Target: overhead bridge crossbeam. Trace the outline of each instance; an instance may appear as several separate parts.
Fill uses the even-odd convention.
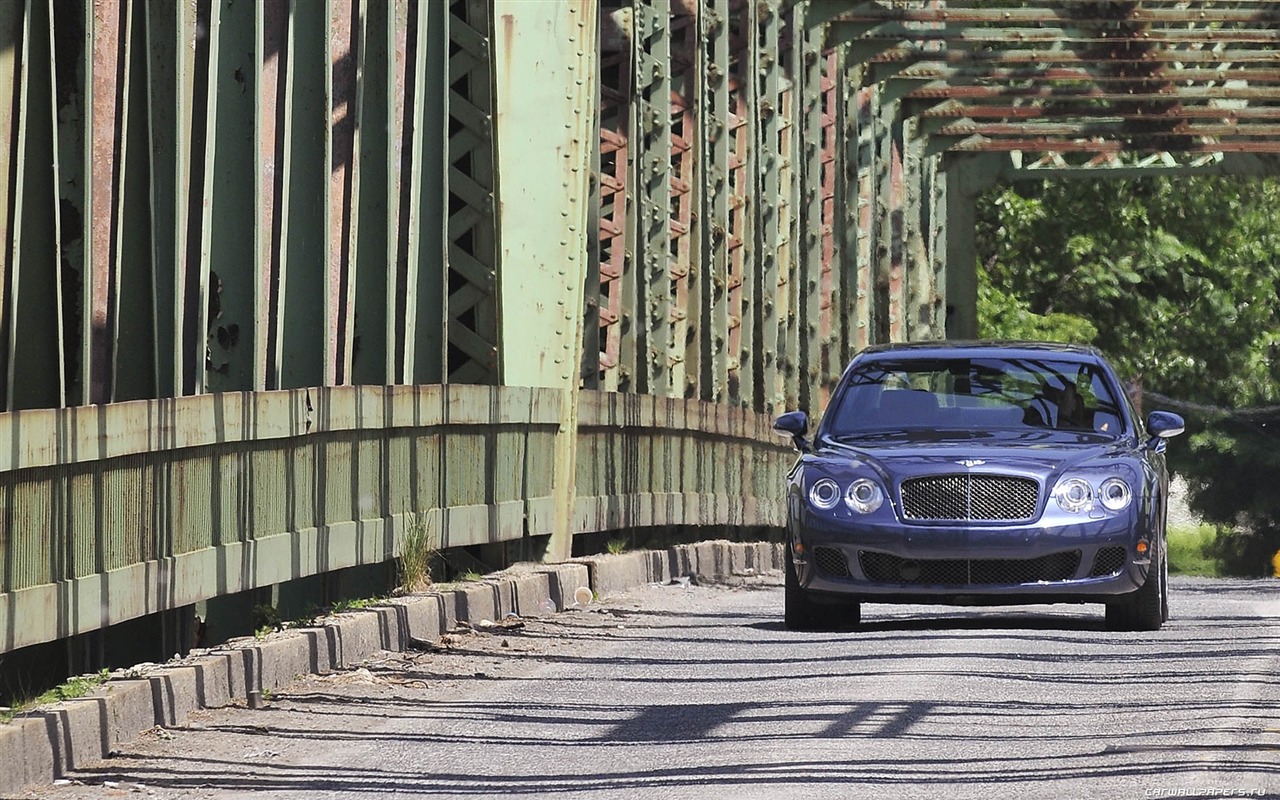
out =
[[[829,24],[828,43],[843,42],[869,67],[869,75],[901,101],[902,113],[909,117],[944,117],[963,121],[955,125],[924,128],[932,152],[1162,152],[1167,151],[1269,154],[1280,152],[1280,125],[1271,124],[1280,101],[1280,62],[1276,49],[1280,6],[1262,2],[1211,2],[1201,3],[1056,1],[1034,0],[1016,5],[972,2],[837,2],[812,7]],[[1105,129],[1089,124],[1095,120],[1108,120]]]

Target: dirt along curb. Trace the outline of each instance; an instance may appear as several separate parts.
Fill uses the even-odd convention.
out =
[[[0,792],[15,792],[30,784],[49,784],[70,772],[108,758],[113,750],[150,729],[183,726],[190,712],[240,702],[255,706],[265,693],[288,684],[301,676],[352,668],[381,650],[403,651],[418,643],[433,642],[461,622],[497,621],[509,615],[536,616],[559,611],[585,600],[584,588],[595,598],[607,598],[636,587],[690,577],[717,580],[776,571],[782,568],[781,544],[709,541],[661,550],[587,557],[556,565],[522,564],[478,580],[438,591],[390,599],[365,609],[336,614],[311,627],[290,629],[270,634],[264,639],[240,639],[201,654],[159,665],[143,665],[119,672],[92,694],[25,712],[0,729]]]

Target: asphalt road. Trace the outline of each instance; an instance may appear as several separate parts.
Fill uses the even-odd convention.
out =
[[[775,577],[736,587],[648,587],[607,603],[528,622],[522,631],[457,633],[432,652],[389,654],[356,672],[304,679],[258,710],[235,708],[199,713],[185,729],[151,732],[100,766],[71,776],[83,784],[32,791],[31,798],[130,796],[222,798],[262,792],[288,798],[450,797],[663,798],[711,797],[998,798],[1280,797],[1280,581],[1236,582],[1174,579],[1171,596],[1175,618],[1156,634],[1106,633],[1099,605],[997,609],[867,606],[863,629],[853,633],[791,633],[780,626],[781,582]]]

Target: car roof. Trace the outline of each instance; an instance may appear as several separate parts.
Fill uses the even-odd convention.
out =
[[[993,340],[973,340],[969,341],[933,341],[881,344],[867,347],[856,356],[859,361],[864,356],[897,355],[925,358],[938,358],[971,356],[1004,358],[1017,357],[1043,357],[1047,354],[1080,358],[1084,357],[1105,361],[1103,354],[1094,346],[1049,342]]]

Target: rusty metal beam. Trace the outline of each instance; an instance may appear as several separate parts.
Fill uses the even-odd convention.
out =
[[[1009,151],[1042,152],[1046,151],[1106,154],[1126,151],[1135,152],[1164,152],[1170,149],[1154,143],[1131,142],[1112,140],[1065,140],[1027,139],[985,139],[981,137],[971,137],[959,142],[949,144],[946,149],[953,152],[986,152]],[[1178,146],[1178,150],[1185,153],[1248,153],[1269,154],[1280,153],[1280,140],[1263,139],[1259,140],[1223,140],[1211,142],[1201,142],[1189,141]]]
[[[1022,25],[1048,25],[1056,23],[1111,25],[1187,24],[1200,25],[1243,23],[1280,23],[1280,11],[1270,7],[1253,10],[1245,10],[1202,3],[1188,3],[1173,7],[1144,7],[1131,3],[1122,5],[1089,3],[1077,4],[1057,2],[1043,5],[1027,4],[1021,7],[994,7],[977,4],[950,3],[942,7],[898,6],[889,7],[866,2],[855,10],[841,11],[829,22],[870,23],[878,25],[889,22],[935,24],[985,24],[1013,30]],[[1104,8],[1114,8],[1113,14],[1102,13]]]
[[[878,64],[927,62],[980,67],[986,65],[1010,66],[1031,64],[1040,65],[1095,64],[1101,60],[1114,65],[1141,63],[1183,64],[1230,63],[1238,64],[1273,63],[1280,58],[1280,50],[1261,48],[1227,48],[1216,45],[1208,49],[1180,48],[1150,48],[1132,53],[1118,52],[1106,59],[1067,48],[1060,43],[1050,47],[1017,49],[1000,48],[985,42],[973,43],[950,43],[946,50],[917,43],[891,47],[868,59],[869,63]]]
[[[1095,122],[1120,121],[1150,121],[1165,118],[1188,120],[1211,120],[1223,122],[1234,120],[1261,119],[1280,119],[1280,106],[1257,106],[1251,105],[1229,106],[1191,106],[1182,105],[1161,109],[1139,109],[1128,111],[1116,108],[1088,117]],[[1023,105],[970,105],[956,102],[932,106],[915,115],[927,119],[986,119],[1019,120],[1048,119],[1056,120],[1080,118],[1080,108],[1068,105],[1041,106]]]

